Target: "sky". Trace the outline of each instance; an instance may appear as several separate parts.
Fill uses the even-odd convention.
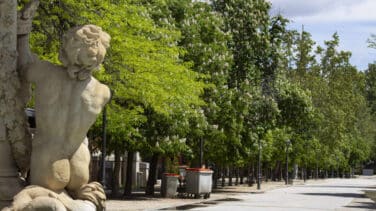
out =
[[[369,63],[376,61],[376,49],[371,49],[367,47],[367,40],[371,34],[376,34],[376,0],[269,0],[272,4],[271,14],[277,14],[279,13],[288,18],[291,22],[288,27],[291,29],[296,29],[300,31],[304,24],[304,30],[310,33],[317,44],[323,46],[324,40],[330,40],[333,34],[337,32],[340,38],[340,50],[352,51],[351,63],[356,66],[359,70],[365,70]]]

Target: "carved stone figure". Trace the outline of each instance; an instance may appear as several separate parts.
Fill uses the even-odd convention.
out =
[[[31,206],[50,206],[59,207],[63,205],[68,208],[73,206],[82,209],[81,201],[62,200],[69,193],[74,199],[87,200],[93,202],[99,210],[104,208],[105,195],[103,189],[99,183],[93,183],[87,184],[89,179],[89,168],[90,156],[88,148],[84,142],[87,132],[104,106],[110,98],[110,89],[90,75],[103,61],[106,51],[109,46],[110,36],[99,27],[92,25],[85,26],[73,28],[64,36],[59,58],[64,66],[58,66],[45,61],[40,61],[35,57],[26,67],[27,80],[35,84],[35,93],[36,131],[32,144],[30,183],[34,185],[20,192],[14,199],[14,209],[25,209]]]
[[[38,0],[32,0],[17,15],[17,0],[0,1],[0,209],[10,202],[15,193],[19,192],[14,198],[12,206],[4,210],[104,210],[105,195],[102,186],[95,182],[88,184],[90,155],[88,151],[86,133],[111,96],[108,87],[97,81],[91,74],[102,63],[110,41],[110,36],[99,27],[92,25],[87,25],[70,29],[63,39],[59,58],[63,66],[53,64],[40,60],[29,51],[29,34],[31,30],[31,22],[38,5]],[[36,132],[32,142],[28,133],[23,109],[30,95],[29,91],[30,83],[35,83]],[[22,185],[18,172],[24,177],[30,165],[30,185],[21,191]]]
[[[105,195],[102,186],[96,182],[88,184],[90,155],[85,141],[87,132],[104,106],[110,100],[110,89],[91,76],[92,71],[98,68],[103,61],[106,51],[109,46],[110,36],[97,26],[91,25],[72,28],[63,38],[59,58],[64,66],[55,65],[48,62],[39,60],[36,56],[31,56],[28,45],[28,35],[19,39],[19,66],[23,67],[27,82],[35,83],[35,94],[36,132],[32,144],[30,179],[31,186],[27,187],[14,197],[13,205],[8,209],[15,210],[45,209],[52,210],[94,210],[85,200],[93,202],[100,211],[104,208]]]

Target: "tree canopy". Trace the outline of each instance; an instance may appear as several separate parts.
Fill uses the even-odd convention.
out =
[[[110,142],[110,152],[116,149],[123,151],[141,151],[145,158],[158,160],[158,156],[173,158],[177,156],[184,156],[196,164],[199,158],[200,141],[204,140],[204,160],[208,165],[225,167],[232,165],[237,167],[248,166],[254,163],[259,152],[257,143],[261,144],[263,166],[278,169],[283,161],[282,151],[286,150],[286,140],[291,140],[290,153],[294,163],[328,171],[334,169],[349,170],[367,161],[376,159],[375,149],[376,89],[376,64],[369,64],[368,70],[362,72],[350,63],[351,52],[339,50],[340,37],[336,32],[321,46],[317,45],[309,33],[303,29],[299,31],[287,29],[288,20],[280,15],[270,16],[270,3],[263,0],[213,0],[207,2],[184,0],[130,0],[108,1],[86,0],[42,0],[33,24],[34,29],[31,35],[31,49],[41,58],[57,64],[61,36],[71,27],[84,24],[96,24],[111,35],[112,39],[104,64],[95,76],[112,89],[113,97],[108,107],[108,135]],[[100,136],[101,121],[98,120],[92,129],[92,136]],[[375,35],[368,40],[369,47],[375,48]],[[20,6],[27,1],[19,0]]]

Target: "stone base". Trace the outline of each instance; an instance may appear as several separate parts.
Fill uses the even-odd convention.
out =
[[[12,202],[14,195],[16,195],[23,187],[22,182],[19,178],[11,177],[0,177],[0,210],[5,207],[10,205]]]
[[[71,211],[96,211],[97,207],[94,203],[84,200],[75,200],[65,191],[60,192],[58,193],[48,189],[39,186],[35,186],[31,185],[26,187],[15,196],[10,206],[8,202],[3,201],[3,205],[8,205],[1,211],[12,211],[25,210],[64,211],[70,210]],[[101,207],[105,208],[105,204],[102,200]]]
[[[0,201],[0,210],[2,210],[2,209],[11,205],[12,201]]]
[[[13,197],[23,189],[23,181],[17,177],[4,177],[0,176],[0,210],[1,210],[5,207],[9,206],[12,202],[13,201]]]

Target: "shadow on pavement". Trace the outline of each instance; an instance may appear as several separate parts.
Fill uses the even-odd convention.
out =
[[[326,185],[302,185],[304,186],[300,186],[298,187],[311,188],[349,188],[366,189],[376,189],[376,186],[342,186]]]
[[[214,201],[218,202],[222,202],[237,201],[244,201],[242,199],[232,198],[225,198],[221,199],[214,200]]]
[[[248,193],[252,193],[255,191],[243,191],[229,190],[213,190],[212,193],[230,193],[239,194]]]
[[[208,206],[209,205],[199,204],[188,204],[190,205],[185,205],[171,208],[167,208],[161,209],[159,210],[187,210],[197,208],[203,208]]]
[[[224,199],[219,199],[210,201],[206,201],[199,203],[185,205],[174,207],[164,208],[159,210],[188,210],[196,208],[202,208],[207,207],[211,205],[215,205],[221,202],[241,201],[243,201],[242,199],[232,198],[222,198]]]
[[[345,206],[346,208],[350,208],[365,209],[375,210],[376,208],[376,204],[372,202],[356,202],[356,203],[349,205]]]
[[[340,197],[357,198],[365,198],[367,197],[363,194],[357,193],[298,193],[303,195],[320,196],[327,196]]]

